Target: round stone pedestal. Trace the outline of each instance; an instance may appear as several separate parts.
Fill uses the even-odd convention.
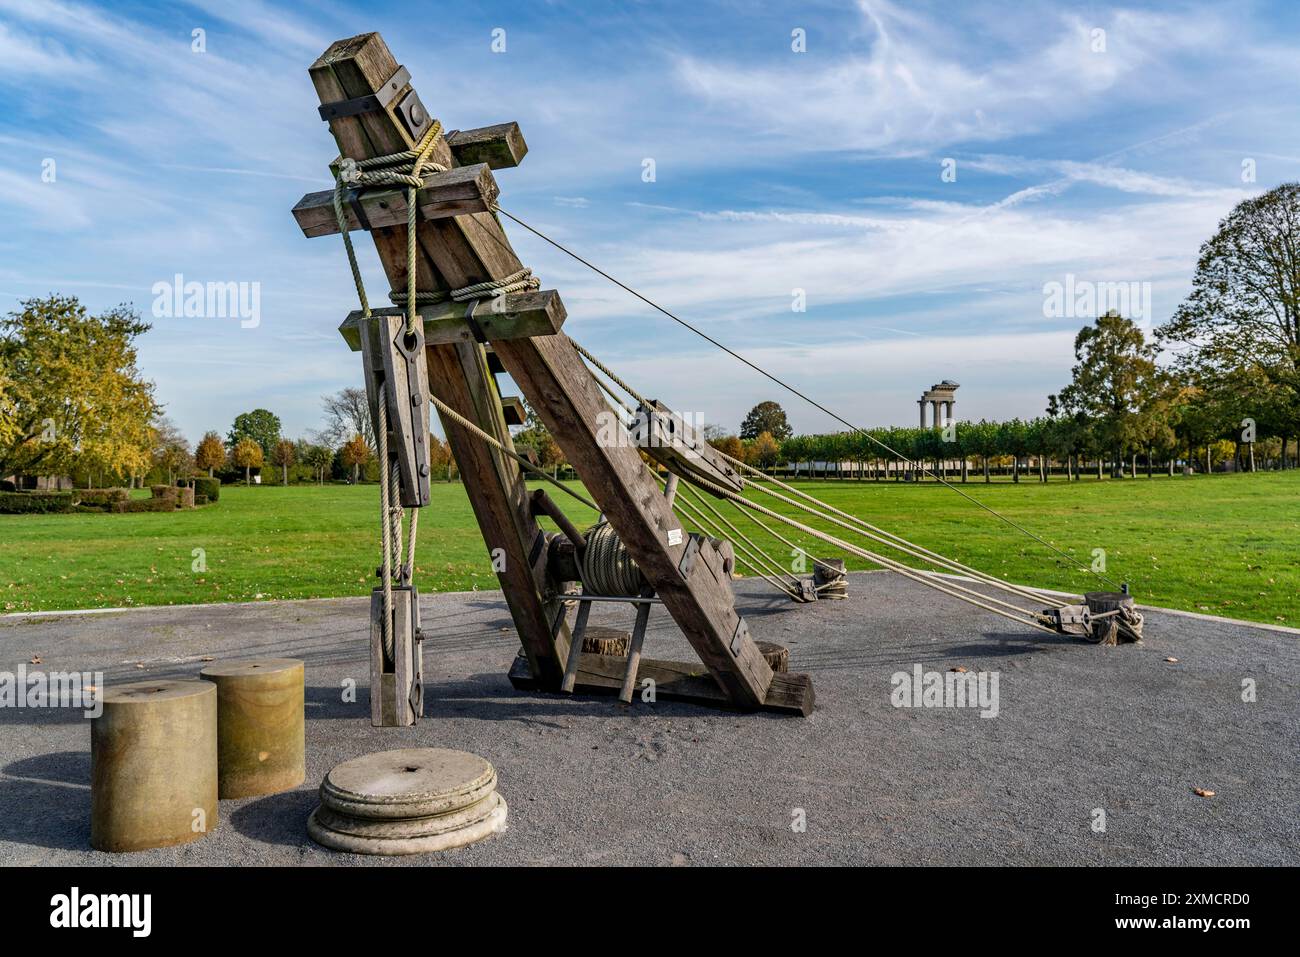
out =
[[[467,752],[442,749],[402,749],[366,755],[340,764],[327,775],[320,789],[321,805],[309,816],[308,836],[325,847],[362,854],[401,855],[446,850],[472,844],[504,829],[508,806],[495,790],[497,778],[490,762]]]
[[[170,846],[196,840],[217,826],[218,818],[217,739],[217,687],[209,682],[189,679],[146,681],[108,687],[103,693],[103,711],[91,726],[92,774],[91,811],[91,844],[98,850],[118,852]]]
[[[212,663],[202,669],[201,676],[217,686],[217,713],[219,797],[225,799],[274,794],[297,787],[305,780],[304,662],[294,659],[250,659]]]

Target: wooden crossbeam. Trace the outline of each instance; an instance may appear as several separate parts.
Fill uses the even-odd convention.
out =
[[[504,295],[498,304],[491,302],[480,303],[472,317],[487,341],[553,335],[559,331],[567,315],[557,292],[551,290]],[[476,337],[466,317],[468,303],[448,302],[419,307],[426,344],[444,344],[474,341]],[[354,352],[361,349],[361,330],[367,326],[361,310],[354,310],[338,329]],[[372,309],[372,317],[405,316],[405,307],[383,307]]]
[[[443,173],[431,173],[423,177],[424,185],[417,193],[418,218],[429,220],[488,211],[499,195],[499,188],[487,164],[481,164],[453,169]],[[366,190],[354,195],[350,190],[344,206],[349,231],[388,226],[404,225],[408,222],[407,193],[405,186],[399,188]],[[292,212],[304,235],[309,238],[340,233],[332,189],[306,194],[294,207]]]
[[[493,169],[518,167],[528,149],[518,124],[514,121],[480,128],[448,133],[445,139],[458,164],[465,166],[484,162]]]
[[[529,510],[526,485],[517,463],[496,451],[455,422],[443,420],[444,431],[460,469],[487,549],[497,559],[498,578],[534,675],[558,686],[568,652],[569,638],[561,601],[546,593],[545,548],[535,548],[543,533]],[[510,448],[510,437],[481,345],[471,342],[429,345],[426,352],[431,393]],[[373,94],[396,72],[397,65],[382,38],[373,32],[333,43],[308,71],[322,105]],[[417,287],[422,290],[448,289],[511,274],[520,266],[490,276],[480,268],[450,276],[429,252],[455,250],[467,265],[474,266],[472,250],[500,229],[492,215],[483,212],[418,223]],[[410,149],[414,146],[398,110],[411,91],[404,91],[382,111],[330,119],[329,125],[341,156],[358,160]],[[407,231],[404,224],[374,228],[370,232],[392,289],[406,289]],[[445,140],[437,139],[430,159],[448,167],[457,165]]]
[[[525,425],[527,420],[526,412],[523,402],[519,397],[511,396],[502,397],[502,405],[505,421],[508,426],[518,426]]]

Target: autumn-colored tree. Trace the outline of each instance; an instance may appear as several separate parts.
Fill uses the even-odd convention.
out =
[[[431,473],[442,472],[449,482],[452,458],[449,445],[430,432],[429,437],[429,461]]]
[[[362,435],[357,434],[345,444],[340,451],[341,460],[345,466],[352,468],[353,474],[352,479],[354,483],[358,482],[360,469],[372,458],[372,454]]]
[[[282,485],[287,486],[287,469],[296,462],[296,449],[294,443],[287,439],[281,439],[275,446],[272,452],[272,463],[280,467],[282,474]]]
[[[209,477],[213,475],[214,469],[221,467],[225,464],[227,457],[226,449],[219,435],[214,431],[210,431],[205,434],[195,451],[195,461],[196,467],[207,470]]]
[[[165,416],[160,418],[153,424],[154,446],[152,455],[153,465],[166,473],[168,485],[172,485],[177,474],[188,470],[193,460],[188,441],[171,420]]]
[[[231,457],[232,462],[236,467],[245,468],[246,484],[251,484],[251,468],[256,467],[260,468],[263,463],[263,455],[261,446],[255,440],[246,437],[239,440],[234,446]]]
[[[134,476],[148,469],[153,436],[149,427],[158,410],[153,398],[153,385],[141,377],[136,366],[135,339],[150,328],[132,309],[124,305],[92,317],[74,296],[23,300],[20,310],[0,319],[0,378],[4,386],[0,404],[0,474],[58,475],[80,470]]]
[[[733,435],[729,435],[709,440],[710,444],[719,451],[737,460],[744,461],[745,448],[743,444],[739,438]]]
[[[770,432],[763,431],[754,438],[750,448],[751,464],[760,469],[768,469],[776,465],[780,454],[780,446]]]

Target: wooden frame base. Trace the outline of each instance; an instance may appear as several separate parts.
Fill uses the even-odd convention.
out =
[[[738,710],[702,664],[642,658],[638,668],[638,683],[649,677],[656,682],[656,698]],[[806,674],[775,673],[764,702],[757,710],[807,717],[814,710],[815,700],[811,676]],[[582,652],[573,691],[578,694],[618,695],[622,687],[626,663],[624,658]],[[556,688],[548,687],[533,677],[526,658],[517,656],[508,674],[511,685],[518,690],[559,692]]]

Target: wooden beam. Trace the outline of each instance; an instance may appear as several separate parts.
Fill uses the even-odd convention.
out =
[[[650,457],[673,473],[689,478],[694,475],[735,492],[743,492],[744,484],[739,472],[682,418],[658,400],[651,400],[648,407],[638,407],[636,428],[643,429],[646,434],[637,436],[638,444]],[[705,489],[718,498],[725,497]]]
[[[528,508],[527,491],[519,466],[453,422],[443,420],[445,433],[465,480],[465,486],[486,545],[500,559],[498,577],[533,674],[558,688],[569,647],[569,632],[563,620],[563,604],[550,594],[544,570],[547,549],[533,552],[541,530]],[[434,344],[426,349],[431,392],[508,447],[512,445],[482,347],[472,341],[455,344]],[[396,71],[397,64],[379,34],[372,33],[335,42],[308,71],[322,105],[375,93]],[[501,278],[519,269],[518,263],[504,273],[488,274],[481,269],[447,271],[429,255],[431,250],[442,251],[451,241],[460,252],[488,241],[492,227],[499,228],[492,214],[481,212],[445,219],[421,221],[417,227],[416,287],[422,291],[456,288],[491,278]],[[328,122],[341,156],[359,159],[411,149],[414,144],[400,119],[390,110],[332,119]],[[406,288],[407,240],[405,224],[375,228],[370,232],[392,289]],[[444,139],[435,140],[430,159],[451,168],[457,164]],[[461,252],[462,261],[474,264],[469,252]]]
[[[458,163],[462,165],[485,163],[493,169],[518,167],[528,149],[517,122],[510,122],[469,130],[452,132],[447,137],[447,142]]]
[[[709,670],[737,707],[754,709],[762,705],[773,674],[736,613],[729,579],[720,575],[721,560],[710,546],[707,550],[716,559],[717,570],[709,560],[695,561],[684,571],[679,567],[688,539],[656,482],[650,477],[632,441],[609,441],[608,430],[615,417],[574,346],[562,332],[550,337],[498,341],[493,347],[559,445],[646,578]]]
[[[502,397],[502,405],[505,422],[509,426],[520,426],[526,424],[526,413],[523,402],[518,396]]]
[[[417,191],[418,216],[430,220],[490,210],[499,195],[499,188],[488,165],[481,164],[453,169],[443,173],[430,173],[424,177],[424,187]],[[359,230],[387,226],[404,226],[408,221],[406,188],[366,189],[357,195],[350,190],[344,206],[349,230]],[[293,207],[293,214],[304,235],[310,238],[340,233],[332,189],[307,194]],[[355,207],[360,204],[361,216]]]
[[[642,658],[638,670],[640,681],[648,678],[654,681],[656,699],[679,701],[713,707],[735,707],[701,664]],[[572,689],[573,693],[616,696],[620,692],[625,664],[624,658],[581,652],[577,660]],[[807,717],[815,709],[815,697],[811,677],[807,674],[775,673],[761,710]],[[532,677],[527,660],[521,657],[514,661],[508,676],[513,687],[520,690],[552,690]]]
[[[567,315],[558,293],[553,290],[509,294],[501,298],[498,311],[488,302],[481,302],[472,316],[488,341],[553,335],[558,333]],[[474,341],[475,337],[465,317],[468,303],[447,302],[419,307],[419,314],[422,319],[426,345],[451,344]],[[349,314],[338,330],[354,352],[361,349],[361,329],[366,326],[363,312],[356,310]],[[371,310],[374,317],[405,316],[406,307],[383,307]],[[375,324],[371,322],[370,328],[373,337]]]

